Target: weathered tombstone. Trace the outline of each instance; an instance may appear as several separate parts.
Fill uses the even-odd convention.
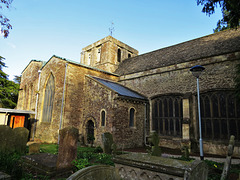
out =
[[[235,136],[232,135],[230,138],[228,149],[227,157],[226,158],[226,162],[225,160],[223,171],[221,176],[221,180],[224,180],[228,178],[230,168],[231,164],[231,160],[234,148],[235,142]]]
[[[36,154],[40,152],[40,144],[38,143],[33,143],[29,145],[29,154]]]
[[[155,132],[150,135],[150,139],[149,139],[153,145],[152,148],[152,150],[151,155],[154,156],[161,156],[161,148],[159,146],[159,137],[157,133]]]
[[[189,146],[190,146],[188,141],[182,141],[181,143],[181,147],[182,157],[183,157],[188,159],[189,157]]]
[[[18,128],[14,128],[13,130],[15,142],[14,144],[15,148],[15,151],[19,153],[24,153],[26,150],[26,145],[28,141],[29,130],[23,127],[16,127]]]
[[[102,135],[103,152],[109,154],[113,153],[112,152],[112,148],[113,140],[112,134],[108,132],[104,133]]]
[[[10,153],[15,151],[14,144],[14,138],[13,129],[12,129],[8,126],[4,125],[0,125],[0,153]]]
[[[116,155],[117,153],[117,147],[115,143],[113,143],[111,147],[112,153],[112,155]]]
[[[24,127],[20,127],[13,129],[8,126],[4,125],[0,125],[0,144],[1,144],[0,148],[0,152],[7,153],[17,152],[20,153],[24,153],[26,149],[26,145],[28,140],[29,131],[25,128]]]
[[[57,163],[57,167],[58,169],[67,168],[71,168],[72,166],[72,162],[77,156],[77,145],[79,134],[79,130],[73,127],[68,127],[63,129],[59,132],[60,135],[60,139],[58,153]]]

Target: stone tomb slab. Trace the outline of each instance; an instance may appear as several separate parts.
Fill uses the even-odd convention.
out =
[[[67,177],[72,173],[71,170],[73,170],[68,168],[64,169],[57,169],[56,165],[57,163],[57,155],[55,155],[47,153],[39,153],[41,154],[37,154],[22,156],[22,160],[23,166],[25,170],[30,171],[34,173],[45,175],[51,177],[58,176],[62,176]]]
[[[154,156],[151,156],[147,154],[135,153],[128,153],[130,154],[119,155],[114,157],[115,168],[117,169],[122,179],[129,180],[136,180],[140,179],[147,180],[167,180],[171,179],[178,180],[207,180],[207,175],[208,171],[207,166],[203,161],[199,161],[197,160],[192,162],[188,162],[175,159],[166,158]]]

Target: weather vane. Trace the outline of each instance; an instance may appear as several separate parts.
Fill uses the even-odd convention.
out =
[[[114,29],[115,31],[114,27],[114,23],[112,22],[111,22],[111,27],[109,28],[110,36],[112,36]]]

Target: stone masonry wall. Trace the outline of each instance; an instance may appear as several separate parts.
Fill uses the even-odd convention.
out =
[[[84,120],[82,130],[83,135],[86,140],[86,125],[88,120],[93,120],[94,124],[95,143],[99,145],[101,144],[101,134],[105,132],[109,132],[113,134],[113,139],[116,144],[118,148],[138,147],[143,145],[143,135],[144,111],[145,105],[137,101],[123,100],[119,99],[116,93],[110,90],[106,87],[100,84],[91,78],[86,76],[86,82],[85,87],[86,93],[84,106]],[[136,110],[135,117],[136,122],[134,127],[129,127],[129,112],[130,108],[134,108]],[[101,110],[105,110],[106,114],[106,121],[105,126],[101,126]]]
[[[234,84],[235,68],[240,59],[240,51],[235,53],[221,55],[179,64],[169,66],[142,72],[138,73],[125,75],[120,77],[120,82],[124,85],[146,96],[151,99],[156,96],[161,95],[175,93],[180,93],[183,95],[189,93],[193,95],[190,98],[190,133],[191,138],[198,139],[198,129],[197,112],[196,89],[197,91],[196,79],[190,71],[190,68],[196,65],[201,65],[206,68],[200,77],[199,81],[200,85],[200,93],[205,92],[209,90],[232,89],[234,88]],[[178,139],[174,140],[174,138],[166,138],[160,142],[165,146],[176,148],[176,145],[181,143]],[[150,122],[152,122],[152,113],[150,113]]]
[[[32,60],[27,67],[23,72],[21,77],[21,81],[19,95],[17,105],[17,109],[28,110],[35,110],[36,95],[38,86],[38,71],[41,67],[42,66],[42,62]]]
[[[123,43],[116,39],[111,36],[108,36],[104,38],[82,49],[81,62],[81,63],[94,67],[110,72],[114,72],[117,68],[119,64],[117,57],[118,53],[118,49],[121,49],[121,61],[122,61],[128,58],[128,54],[130,54],[132,58],[133,57],[138,55],[138,51],[131,47],[126,44]],[[98,58],[98,50],[101,49],[100,58],[99,60]],[[91,59],[90,61],[90,65],[89,62],[89,54]]]
[[[142,147],[144,144],[144,130],[145,110],[145,104],[142,102],[132,100],[124,99],[117,99],[116,102],[115,106],[115,110],[113,126],[113,138],[115,143],[116,141],[118,148],[125,148]],[[132,127],[129,126],[130,114],[130,109],[134,107],[135,111],[134,126]]]
[[[65,90],[64,97],[64,106],[62,116],[62,123],[61,128],[72,126],[81,129],[83,118],[84,99],[85,93],[84,87],[85,81],[85,74],[96,76],[109,79],[116,80],[119,78],[110,74],[105,73],[88,68],[84,67],[80,65],[69,62],[57,57],[53,56],[43,68],[42,71],[41,76],[40,91],[38,105],[38,112],[37,116],[39,121],[38,122],[36,135],[37,139],[48,142],[56,142],[58,138],[58,132],[60,124],[60,120],[62,101],[64,82],[65,70],[65,66],[67,62],[68,64],[67,69]],[[55,83],[55,93],[54,98],[52,115],[52,119],[51,123],[46,122],[42,122],[42,113],[44,100],[44,96],[46,84],[51,73],[53,74]]]
[[[93,79],[89,77],[86,77],[85,90],[86,93],[84,99],[83,115],[83,119],[81,127],[82,136],[84,137],[86,143],[87,131],[87,122],[91,119],[94,123],[94,131],[95,139],[94,143],[100,145],[101,145],[101,134],[107,132],[108,132],[112,133],[113,129],[114,111],[114,103],[115,105],[114,99],[115,93],[104,86],[100,84]],[[104,110],[106,119],[105,120],[105,126],[101,126],[101,111]]]

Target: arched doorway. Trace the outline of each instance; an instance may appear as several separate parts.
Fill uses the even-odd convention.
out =
[[[91,120],[90,119],[87,123],[86,129],[87,139],[87,143],[89,144],[93,144],[94,140],[95,140],[94,135],[94,122]]]

